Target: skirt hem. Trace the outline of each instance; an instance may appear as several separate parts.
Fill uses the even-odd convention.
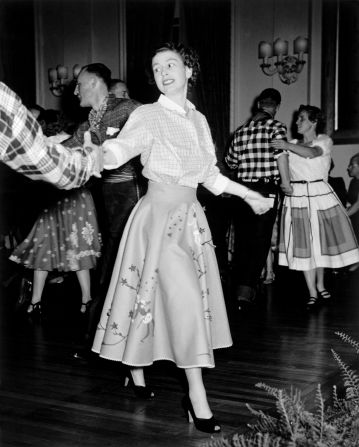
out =
[[[152,362],[140,364],[134,364],[126,362],[117,358],[113,358],[108,356],[102,355],[101,355],[99,350],[92,349],[92,353],[93,352],[97,354],[102,358],[104,359],[113,361],[120,362],[127,366],[140,367],[144,367],[153,365],[154,362],[161,361],[169,361],[175,363],[177,367],[182,369],[193,368],[197,367],[200,368],[213,368],[215,367],[214,363],[208,364],[182,365],[178,365],[174,359],[170,358],[166,358],[162,357],[154,358]],[[229,345],[225,345],[211,348],[214,350],[219,349],[223,349],[231,347],[234,344],[227,344]]]

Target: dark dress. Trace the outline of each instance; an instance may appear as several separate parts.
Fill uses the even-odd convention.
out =
[[[14,250],[9,259],[30,269],[48,271],[76,271],[94,268],[101,253],[101,238],[98,227],[95,206],[91,193],[86,187],[59,193],[60,199],[57,194],[51,205],[44,209],[40,214],[27,237]],[[61,134],[56,140],[53,136],[51,141],[58,142],[64,138]]]
[[[352,205],[358,200],[359,192],[359,179],[352,179],[349,186],[347,198],[348,202]],[[359,241],[359,211],[351,216],[350,216],[350,217],[355,234],[358,241]]]

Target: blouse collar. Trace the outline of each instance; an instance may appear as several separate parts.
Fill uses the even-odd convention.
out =
[[[161,105],[169,110],[177,111],[179,113],[183,115],[186,115],[186,110],[173,101],[167,97],[165,95],[161,94],[157,102],[161,104]],[[195,106],[187,99],[186,100],[186,105],[187,109],[191,110],[195,110]]]

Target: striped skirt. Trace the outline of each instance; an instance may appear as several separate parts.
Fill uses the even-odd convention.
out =
[[[359,255],[358,244],[349,218],[340,201],[328,183],[321,181],[319,182],[293,183],[294,195],[285,197],[282,210],[280,228],[279,257],[279,264],[294,270],[307,271],[318,267],[331,268],[339,268],[359,262]]]

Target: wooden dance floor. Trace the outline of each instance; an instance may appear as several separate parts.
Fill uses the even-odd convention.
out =
[[[0,310],[1,314],[0,335],[0,447],[73,447],[77,446],[102,447],[168,446],[173,447],[204,446],[211,437],[198,431],[186,421],[181,409],[181,400],[184,393],[182,374],[171,363],[158,363],[147,369],[147,380],[157,395],[153,401],[142,401],[135,398],[131,390],[123,387],[125,370],[119,363],[98,359],[95,355],[88,358],[74,358],[73,354],[79,351],[84,329],[79,313],[80,293],[75,279],[70,276],[61,284],[49,284],[44,295],[43,310],[45,317],[41,322],[33,321],[15,312],[14,304],[18,291],[18,277],[12,277],[15,268],[6,260],[6,250],[1,250],[1,291]],[[332,385],[341,383],[339,371],[329,349],[333,348],[352,366],[358,356],[334,334],[341,330],[359,341],[359,273],[327,275],[327,283],[335,297],[316,312],[308,313],[305,309],[306,292],[301,274],[278,268],[276,283],[262,287],[259,304],[256,309],[240,313],[235,307],[228,284],[226,288],[226,299],[234,343],[233,348],[216,351],[216,369],[205,371],[204,378],[211,407],[217,419],[221,422],[224,436],[243,429],[252,420],[246,404],[264,410],[273,408],[273,400],[264,392],[255,387],[256,383],[263,382],[275,387],[287,389],[292,385],[301,389],[309,408],[313,407],[316,385],[321,382],[324,393],[329,396]]]

